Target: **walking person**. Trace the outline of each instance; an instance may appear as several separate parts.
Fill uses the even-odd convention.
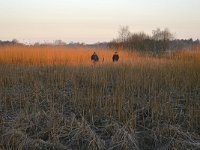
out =
[[[117,62],[119,60],[119,56],[117,52],[114,53],[112,58],[113,62]]]
[[[98,55],[94,52],[91,57],[91,61],[94,62],[94,63],[99,61],[99,59]]]

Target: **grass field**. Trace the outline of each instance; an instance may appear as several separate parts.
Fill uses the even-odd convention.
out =
[[[116,64],[111,61],[114,50],[95,50],[100,58],[100,62],[94,64],[90,61],[90,57],[94,50],[83,48],[47,47],[19,46],[8,46],[6,47],[0,47],[0,149],[70,149],[74,150],[79,149],[123,149],[127,150],[142,149],[200,149],[200,46],[174,52],[159,55],[147,54],[136,52],[119,51],[120,59]]]

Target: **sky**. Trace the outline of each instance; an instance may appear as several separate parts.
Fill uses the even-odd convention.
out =
[[[175,38],[181,38],[188,39],[186,38],[200,39],[200,0],[0,0],[0,40],[8,40],[17,39],[21,42],[49,42],[60,39],[68,43],[72,41],[77,42],[91,43],[109,41],[118,36],[119,27],[128,26],[131,32],[143,32],[151,34],[153,29],[160,28],[162,29],[167,28],[174,34]]]

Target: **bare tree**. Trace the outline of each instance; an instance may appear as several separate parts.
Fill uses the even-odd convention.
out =
[[[58,46],[61,46],[62,44],[62,46],[67,44],[63,41],[61,40],[55,40],[54,44]]]
[[[156,28],[158,29],[152,31],[153,35],[152,38],[155,40],[161,40],[165,41],[168,40],[172,40],[174,38],[172,33],[170,32],[168,28],[166,28],[163,30],[159,29],[161,28]]]
[[[129,27],[127,26],[121,26],[118,32],[119,36],[119,38],[118,38],[120,42],[124,42],[130,37],[131,33],[129,30]]]
[[[20,42],[16,39],[13,39],[11,42],[14,44],[16,44]]]
[[[168,28],[166,28],[163,30],[160,29],[160,28],[156,28],[158,29],[152,31],[153,35],[152,36],[153,40],[159,41],[161,43],[163,51],[164,50],[165,50],[169,48],[169,44],[170,40],[172,40],[174,37],[172,33],[170,32]]]

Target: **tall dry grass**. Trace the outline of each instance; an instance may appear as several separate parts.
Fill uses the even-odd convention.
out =
[[[40,148],[45,149],[200,149],[200,111],[200,47],[195,47],[190,50],[175,52],[157,56],[154,56],[137,53],[129,53],[124,51],[120,51],[120,63],[112,63],[111,58],[113,51],[103,50],[96,51],[100,57],[105,57],[105,63],[100,62],[97,66],[90,62],[90,56],[93,50],[72,49],[45,47],[5,47],[0,49],[0,88],[0,127],[0,149],[36,149]],[[64,62],[67,57],[71,61]]]
[[[98,64],[109,65],[107,64],[112,64],[112,57],[115,51],[116,50],[106,49],[97,49],[97,50],[89,48],[74,48],[58,46],[19,46],[13,45],[15,46],[4,46],[0,47],[0,64],[16,64],[37,65],[68,65],[72,66],[81,65],[89,65],[93,64],[90,59],[91,56],[95,51],[99,57],[99,61]],[[119,55],[121,60],[117,63],[124,64],[130,64],[134,65],[139,64],[148,64],[165,63],[169,62],[169,59],[167,62],[163,59],[161,59],[154,57],[150,57],[149,55],[145,56],[142,54],[138,52],[134,51],[135,52],[131,52],[120,50],[118,50]]]
[[[8,46],[6,47],[0,47],[0,63],[11,64],[24,64],[49,65],[53,65],[57,64],[62,65],[83,65],[81,64],[87,65],[91,64],[91,62],[90,58],[93,53],[95,50],[87,48],[71,48],[58,46],[52,47],[54,46],[41,46],[37,47],[33,46],[28,47],[26,46]],[[110,63],[112,60],[112,56],[115,52],[112,50],[106,50],[100,49],[102,50],[96,50],[96,52],[99,57],[99,63]],[[127,52],[119,51],[120,55],[121,62],[126,60],[127,59],[129,55]]]

